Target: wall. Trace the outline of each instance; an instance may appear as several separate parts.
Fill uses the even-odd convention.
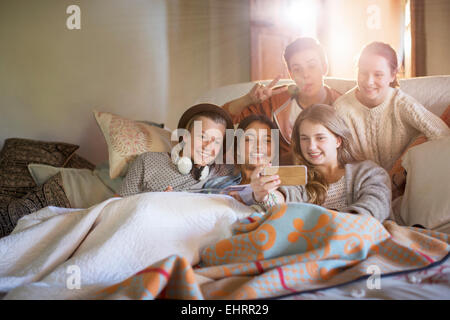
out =
[[[171,129],[175,126],[181,113],[204,92],[214,87],[249,80],[249,26],[246,2],[240,0],[224,1],[216,0],[169,0],[41,0],[37,1],[15,0],[1,0],[0,5],[0,148],[7,137],[19,137],[52,141],[62,141],[80,145],[79,154],[97,164],[107,160],[107,147],[92,114],[93,109],[112,112],[134,119],[143,119],[166,123]],[[67,30],[66,25],[66,8],[74,3],[81,8],[81,30]]]
[[[337,77],[356,78],[356,60],[362,46],[372,41],[382,41],[391,44],[398,53],[400,58],[403,48],[403,36],[400,32],[394,32],[403,26],[404,20],[395,17],[402,16],[404,1],[398,0],[347,0],[343,1],[331,0],[324,0],[327,13],[327,26],[330,36],[321,40],[327,50],[330,64],[330,70],[329,75]],[[450,39],[449,35],[450,31],[450,0],[423,0],[425,25],[426,51],[425,58],[426,64],[425,75],[450,75]],[[367,25],[370,15],[367,10],[368,7],[375,4],[380,8],[380,29],[369,29]]]
[[[248,1],[236,0],[172,0],[167,2],[169,61],[169,103],[167,125],[171,128],[175,128],[183,111],[193,104],[202,93],[214,88],[234,83],[250,81],[250,29]]]
[[[249,5],[247,0],[41,0],[1,0],[0,5],[0,149],[5,138],[16,137],[68,142],[80,145],[79,154],[96,163],[107,160],[107,147],[91,113],[93,109],[112,112],[131,118],[163,122],[170,128],[174,128],[182,112],[200,96],[212,88],[250,80],[250,38]],[[425,4],[427,44],[427,75],[450,74],[450,39],[448,35],[450,28],[450,3],[446,0],[427,0]],[[81,30],[67,30],[66,25],[66,7],[75,3],[81,7]],[[354,78],[354,66],[353,61],[346,67],[336,62],[331,75]],[[345,17],[332,10],[329,23],[361,18],[351,11]],[[365,0],[357,5],[372,3],[376,0]],[[337,75],[338,67],[343,73]]]
[[[403,51],[402,43],[403,39],[401,29],[404,23],[402,19],[403,9],[401,0],[347,0],[343,1],[329,0],[325,0],[324,5],[327,12],[324,29],[327,37],[321,40],[325,47],[328,55],[329,65],[329,76],[353,79],[356,77],[356,67],[357,59],[362,48],[371,42],[376,41],[381,41],[389,44],[399,53]]]
[[[427,75],[446,75],[450,74],[450,35],[449,37],[450,29],[450,1],[446,0],[427,0],[424,2],[425,10],[425,24],[426,46],[426,71]]]

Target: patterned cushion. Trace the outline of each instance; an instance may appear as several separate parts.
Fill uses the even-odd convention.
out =
[[[75,153],[68,161],[64,167],[68,168],[81,169],[85,169],[94,170],[96,166],[89,161]]]
[[[70,208],[70,204],[63,187],[63,183],[61,173],[58,173],[41,186],[33,188],[30,192],[20,199],[15,199],[7,204],[5,203],[0,203],[0,238],[11,233],[16,225],[19,219],[26,215],[34,212],[47,206],[53,206]]]
[[[149,151],[156,152],[168,152],[172,149],[170,139],[171,133],[167,130],[145,123],[138,121],[130,120],[111,113],[94,111],[95,118],[105,138],[108,148],[109,155],[110,175],[112,179],[125,175],[129,164],[138,155]]]
[[[7,203],[13,199],[21,198],[31,190],[36,185],[28,171],[27,164],[34,163],[46,164],[54,166],[65,166],[79,146],[71,144],[59,142],[48,142],[16,138],[5,139],[4,145],[0,154],[0,203]]]
[[[66,168],[56,167],[39,164],[30,164],[28,167],[31,175],[38,186],[43,184],[56,174],[60,172],[61,174],[64,190],[72,208],[88,208],[93,205],[97,204],[113,196],[114,194],[98,177],[93,171],[88,169]]]

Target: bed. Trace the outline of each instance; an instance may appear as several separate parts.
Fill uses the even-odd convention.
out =
[[[309,204],[291,203],[266,212],[242,204],[227,195],[189,193],[146,193],[124,198],[115,195],[129,163],[137,154],[147,151],[167,151],[171,149],[170,132],[158,124],[122,118],[118,115],[94,111],[94,117],[108,144],[109,163],[95,166],[76,154],[76,146],[64,143],[46,142],[12,138],[6,142],[0,154],[0,170],[4,182],[0,192],[3,233],[0,239],[0,296],[4,299],[307,299],[450,299],[449,227],[450,223],[449,177],[450,139],[417,142],[399,160],[399,171],[408,171],[402,194],[395,199],[390,219],[381,223],[372,218],[336,212]],[[450,75],[400,80],[401,87],[445,121],[449,121],[450,89]],[[223,103],[248,91],[253,83],[244,83],[219,88],[206,93],[197,102]],[[352,80],[328,78],[327,83],[343,93],[355,84]]]

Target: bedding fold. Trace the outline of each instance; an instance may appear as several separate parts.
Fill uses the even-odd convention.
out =
[[[0,239],[0,292],[9,292],[3,299],[70,299],[85,298],[102,288],[118,283],[151,265],[172,255],[182,255],[190,265],[198,264],[201,250],[207,246],[231,235],[231,225],[254,211],[228,196],[168,192],[166,193],[146,193],[124,198],[112,198],[90,208],[81,210],[47,207],[22,219],[11,235]],[[80,289],[73,289],[68,284],[75,280],[78,275]],[[77,275],[72,270],[78,270]]]

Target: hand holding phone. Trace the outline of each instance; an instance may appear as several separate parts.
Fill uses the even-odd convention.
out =
[[[266,198],[268,194],[276,190],[280,185],[279,175],[264,176],[262,173],[266,167],[263,165],[261,165],[256,167],[253,171],[251,175],[251,182],[250,184],[253,191],[253,197],[257,202],[261,202]]]

